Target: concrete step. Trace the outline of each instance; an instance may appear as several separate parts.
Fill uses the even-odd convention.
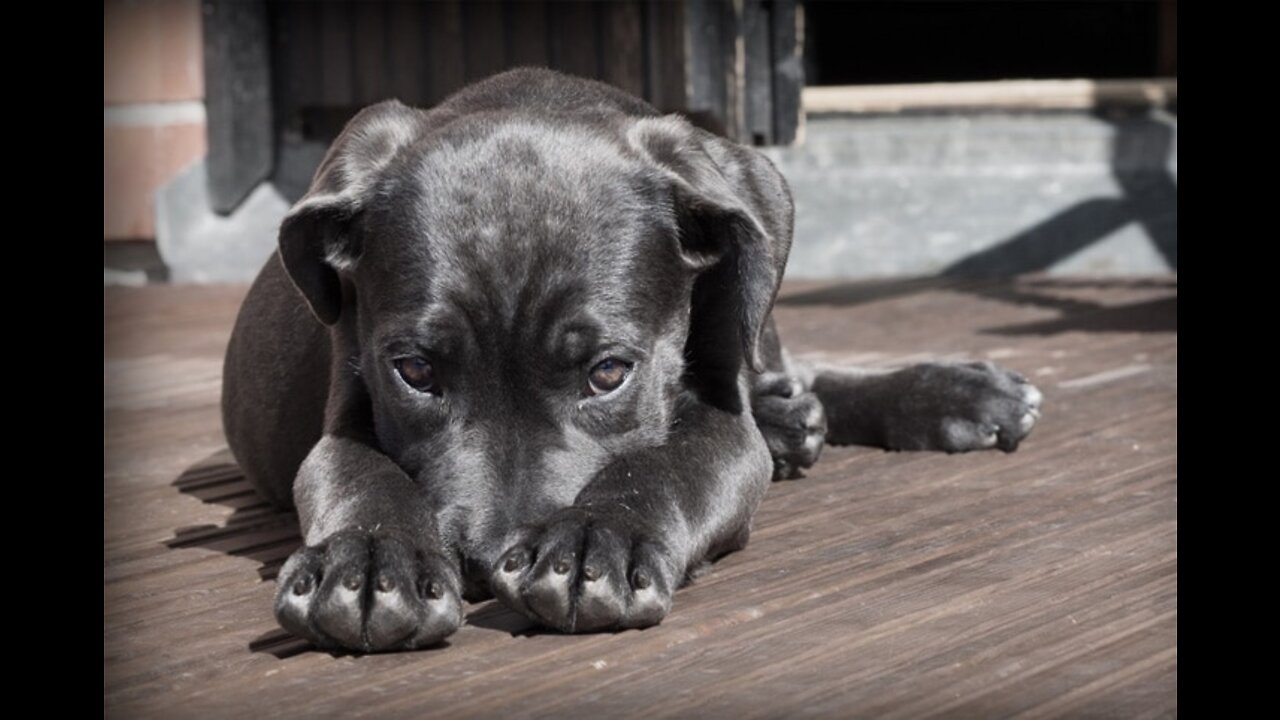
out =
[[[1044,270],[1060,273],[1144,273],[1176,270],[1177,222],[1177,117],[1160,110],[1108,116],[1081,112],[982,113],[864,116],[828,114],[808,116],[802,144],[765,151],[789,180],[796,203],[796,233],[787,277],[847,277],[944,272],[982,274]]]

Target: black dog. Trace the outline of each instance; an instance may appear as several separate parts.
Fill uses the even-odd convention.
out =
[[[606,85],[539,70],[517,70],[474,85],[427,112],[388,101],[360,112],[334,142],[309,191],[281,224],[278,255],[268,262],[245,300],[227,353],[223,410],[228,441],[245,472],[262,494],[283,506],[295,502],[306,541],[281,570],[275,614],[285,628],[322,646],[382,651],[436,644],[460,626],[462,599],[494,595],[515,611],[565,632],[655,625],[670,611],[673,593],[696,566],[745,545],[753,514],[773,477],[813,464],[826,440],[903,449],[1013,449],[1038,418],[1039,393],[1021,377],[984,363],[916,365],[892,373],[825,371],[806,376],[787,366],[770,315],[791,243],[792,205],[783,177],[757,152],[701,131]]]

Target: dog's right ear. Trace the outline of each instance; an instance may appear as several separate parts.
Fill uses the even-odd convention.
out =
[[[278,238],[280,258],[289,277],[306,300],[315,316],[326,325],[335,324],[341,312],[342,302],[339,272],[354,267],[363,248],[357,221],[382,171],[400,151],[415,139],[423,121],[422,112],[391,100],[367,107],[350,120],[328,151],[316,172],[309,190],[294,206],[282,222]]]
[[[736,384],[737,358],[726,360],[726,348],[740,348],[740,357],[752,371],[763,371],[761,342],[784,271],[791,243],[793,204],[784,179],[769,160],[755,150],[707,133],[674,116],[639,118],[627,131],[633,146],[670,180],[681,253],[690,268],[702,273],[695,287],[693,323],[704,325],[690,332],[700,343],[690,351],[701,367],[719,367]]]

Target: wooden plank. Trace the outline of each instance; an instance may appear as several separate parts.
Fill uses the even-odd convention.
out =
[[[508,61],[511,66],[528,66],[543,67],[549,64],[548,46],[549,40],[547,25],[548,5],[540,0],[529,0],[505,4],[504,13],[506,24],[507,53]]]
[[[265,1],[239,2],[232,0],[219,0],[204,4],[203,22],[206,114],[208,146],[206,164],[210,207],[216,212],[229,215],[271,170],[274,157],[274,136],[268,18]]]
[[[320,50],[321,99],[325,105],[331,108],[350,108],[354,103],[353,63],[352,58],[352,2],[335,1],[320,4]]]
[[[458,0],[445,0],[427,4],[427,39],[430,63],[429,84],[429,104],[434,105],[464,85],[466,81],[463,44],[462,5]]]
[[[738,127],[731,125],[729,89],[727,81],[733,71],[733,37],[725,35],[731,24],[726,22],[725,15],[733,13],[733,9],[720,0],[690,0],[685,5],[689,54],[686,59],[689,93],[688,110],[692,113],[705,114],[721,126],[725,134],[736,139]]]
[[[662,112],[674,112],[686,110],[689,106],[689,95],[686,52],[686,16],[682,3],[647,0],[644,7],[647,32],[647,58],[646,75],[647,99]]]
[[[319,653],[281,633],[271,616],[272,576],[298,539],[294,519],[264,507],[229,461],[218,417],[219,363],[243,287],[156,287],[104,290],[104,711],[111,716],[241,715],[267,708],[290,717],[344,714],[488,717],[512,712],[533,716],[885,717],[1026,715],[1119,716],[1177,715],[1177,387],[1176,277],[788,283],[775,312],[783,339],[800,360],[862,359],[880,365],[939,355],[994,359],[1029,374],[1046,394],[1043,422],[1018,452],[950,456],[835,447],[801,480],[774,484],[757,514],[751,543],[677,594],[674,611],[662,625],[642,632],[573,636],[544,633],[492,602],[467,607],[468,621],[442,650],[365,657]],[[1140,308],[1124,328],[1108,328],[1099,318]],[[1041,327],[1052,319],[1054,331],[1020,333],[1008,329]]]
[[[590,78],[599,78],[601,74],[599,31],[597,20],[597,4],[588,2],[569,2],[554,6],[548,22],[550,63],[552,67],[570,74]]]
[[[983,108],[1003,110],[1084,110],[1110,106],[1161,107],[1177,104],[1177,78],[1121,80],[1022,80],[859,86],[812,86],[803,89],[803,108],[806,113],[885,113],[889,112]]]
[[[320,97],[320,76],[314,71],[320,64],[319,35],[319,10],[317,5],[309,3],[267,3],[274,38],[273,77],[273,103],[275,110],[275,125],[282,131],[301,137],[303,129],[302,108],[319,103]]]
[[[761,0],[747,0],[743,5],[742,26],[742,35],[745,51],[742,59],[744,70],[741,80],[743,84],[743,122],[745,130],[742,140],[757,145],[768,145],[774,143],[773,85],[772,6]]]
[[[429,99],[426,10],[423,2],[391,2],[389,9],[388,33],[389,37],[388,63],[389,93],[410,106],[426,105]]]
[[[353,63],[353,91],[355,103],[361,107],[389,98],[391,92],[389,58],[390,42],[388,19],[391,4],[380,2],[360,2],[352,7]]]
[[[494,0],[469,0],[462,5],[463,12],[464,46],[466,77],[468,82],[486,78],[501,71],[506,67],[503,10],[501,3]]]
[[[771,97],[774,114],[773,141],[778,144],[790,144],[798,139],[803,123],[803,114],[801,104],[801,93],[804,86],[803,46],[804,40],[803,7],[795,0],[774,0],[771,15],[772,31],[771,35],[773,64],[772,77],[773,87]]]
[[[722,3],[720,10],[721,34],[724,81],[725,114],[724,122],[730,138],[743,142],[750,142],[746,120],[746,97],[745,84],[746,68],[743,6],[746,0]]]
[[[603,80],[637,96],[644,96],[644,75],[642,6],[639,0],[623,0],[602,5],[600,9],[603,15],[603,37],[602,42]]]

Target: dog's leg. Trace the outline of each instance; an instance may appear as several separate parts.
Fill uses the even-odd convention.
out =
[[[768,451],[748,413],[729,413],[701,404],[693,404],[682,412],[666,445],[632,453],[614,461],[582,491],[572,506],[556,513],[543,526],[525,529],[517,542],[498,559],[491,576],[491,588],[506,605],[540,622],[568,633],[646,626],[660,622],[670,609],[674,590],[685,581],[690,570],[702,561],[742,547],[746,542],[750,519],[771,480],[771,464]]]
[[[275,610],[282,627],[323,647],[338,647],[367,651],[410,649],[434,644],[455,631],[461,622],[460,579],[456,562],[442,552],[424,490],[389,459],[360,441],[328,434],[314,448],[299,469],[294,492],[305,543],[285,564],[279,576]]]
[[[884,371],[843,368],[815,368],[808,383],[824,406],[828,426],[827,441],[833,444],[861,444],[896,450],[934,450],[958,452],[995,448],[1010,452],[1028,435],[1040,416],[1041,392],[1023,376],[986,362],[963,362],[955,363],[925,363]]]
[[[819,367],[793,362],[782,348],[771,317],[760,342],[766,372],[751,375],[752,412],[768,445],[775,464],[775,478],[793,477],[816,461],[825,441],[836,445],[859,444],[898,450],[936,450],[958,452],[994,448],[1012,452],[1031,430],[1040,416],[1041,392],[1024,377],[988,362],[924,363],[893,370]]]

